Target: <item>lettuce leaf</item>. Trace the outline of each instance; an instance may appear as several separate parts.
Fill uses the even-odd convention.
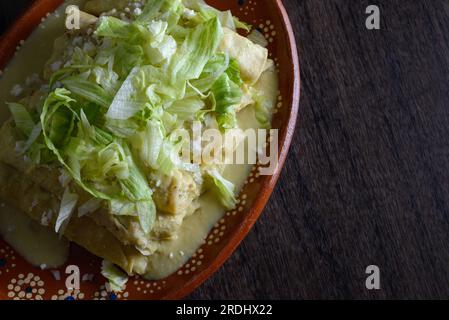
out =
[[[169,22],[170,26],[175,26],[178,22],[183,11],[184,7],[181,0],[149,0],[143,10],[142,14],[137,18],[137,22],[142,23],[149,22],[155,20],[160,20],[162,19]]]
[[[118,267],[106,260],[103,260],[102,263],[101,273],[109,282],[109,286],[112,292],[119,292],[123,291],[126,284],[128,280],[128,276],[121,270]]]
[[[199,14],[195,16],[197,23],[202,23],[214,17],[218,18],[223,27],[226,27],[234,31],[237,29],[243,29],[248,32],[252,27],[247,24],[242,22],[237,18],[232,15],[231,11],[221,11],[209,5],[203,0],[183,0],[183,4],[188,8],[197,11]]]
[[[145,232],[149,232],[155,217],[155,213],[151,190],[145,178],[136,164],[126,143],[91,125],[81,109],[79,116],[74,109],[75,100],[70,97],[70,91],[63,89],[57,89],[46,99],[41,117],[43,132],[46,145],[55,154],[59,161],[70,174],[78,185],[95,197],[104,200],[116,200],[132,202],[142,206],[141,201],[148,210],[139,212],[139,220]],[[72,123],[77,121],[77,130],[74,130],[74,124],[67,127],[61,127],[63,114]],[[56,121],[57,125],[53,125]]]
[[[192,30],[187,37],[182,46],[176,53],[171,61],[169,68],[169,72],[172,83],[176,83],[180,80],[198,79],[207,63],[215,53],[223,36],[223,30],[217,17],[199,25]]]
[[[166,110],[168,112],[177,115],[178,119],[185,121],[192,121],[196,119],[197,113],[205,107],[205,103],[202,98],[195,97],[187,98],[182,100],[178,100],[172,103]]]
[[[140,132],[131,140],[133,145],[134,149],[139,153],[140,159],[146,166],[150,168],[157,169],[158,165],[158,158],[160,153],[163,146],[165,136],[164,135],[163,128],[160,122],[156,120],[149,120],[146,127],[144,131]]]
[[[212,185],[222,204],[226,209],[233,209],[236,204],[236,199],[234,193],[235,188],[234,184],[227,180],[219,173],[217,169],[213,168],[206,171],[206,172],[211,179],[213,183]]]
[[[60,81],[69,90],[74,94],[87,100],[91,102],[99,105],[106,108],[111,104],[111,98],[109,94],[100,86],[93,82],[85,79],[80,76],[71,76]]]
[[[78,208],[78,217],[82,217],[87,214],[90,213],[92,213],[96,211],[101,208],[102,200],[100,199],[94,198],[92,198],[90,199]]]
[[[136,92],[133,82],[133,80],[139,69],[138,67],[135,67],[130,73],[115,96],[110,106],[106,115],[109,118],[117,120],[126,120],[130,118],[143,108],[145,101],[135,101],[134,96]]]
[[[35,124],[30,114],[24,105],[17,103],[8,103],[8,106],[11,112],[16,126],[26,137],[30,136],[35,126]]]
[[[63,232],[64,227],[67,225],[72,215],[78,201],[78,195],[74,193],[71,193],[69,187],[66,187],[62,198],[58,215],[55,226],[55,232],[57,233],[61,231]]]
[[[241,88],[235,83],[231,80],[227,73],[225,73],[215,82],[211,89],[215,99],[216,104],[215,111],[217,114],[217,121],[221,129],[230,129],[235,127],[236,125],[235,106],[241,103],[242,98],[243,94]]]

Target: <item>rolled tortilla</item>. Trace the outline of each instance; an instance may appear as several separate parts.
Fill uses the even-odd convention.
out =
[[[240,68],[242,79],[246,82],[251,85],[257,82],[263,72],[266,68],[266,64],[268,59],[268,50],[260,45],[255,44],[248,39],[227,28],[224,28],[224,35],[219,48],[222,52],[228,52],[230,56],[234,58],[238,61]]]
[[[169,179],[164,179],[165,183],[156,189],[153,196],[159,208],[167,211],[158,210],[155,224],[149,236],[145,234],[137,218],[133,216],[117,216],[110,214],[106,205],[98,210],[88,214],[93,223],[100,225],[107,229],[125,245],[131,245],[139,247],[149,253],[155,252],[160,245],[161,241],[175,236],[179,229],[185,217],[193,213],[198,207],[197,199],[200,194],[191,177],[184,173],[178,172]],[[0,161],[14,168],[27,178],[57,199],[61,199],[65,188],[60,182],[61,170],[54,166],[35,166],[25,157],[16,151],[16,142],[18,138],[12,121],[8,120],[0,130]],[[79,196],[79,206],[90,199],[90,195],[73,182],[69,185]]]
[[[20,154],[15,149],[17,140],[12,121],[7,121],[0,130],[0,161],[13,167],[20,172],[24,177],[29,179],[44,190],[58,199],[62,198],[65,187],[60,183],[61,170],[53,166],[34,166],[27,158]],[[150,240],[144,233],[136,217],[117,217],[110,214],[106,208],[102,208],[89,215],[98,224],[103,226],[115,235],[120,241],[126,245],[133,245],[148,249],[153,247]],[[90,199],[90,195],[75,184],[71,182],[71,188],[74,189],[79,196],[79,203],[82,204]]]
[[[74,214],[64,232],[64,236],[85,248],[92,253],[113,263],[119,266],[130,275],[136,273],[141,274],[146,271],[147,263],[147,259],[133,246],[124,245],[110,232],[105,228],[95,223],[91,218],[86,216],[79,218]],[[0,162],[0,197],[6,202],[27,214],[36,221],[41,222],[44,216],[49,219],[48,223],[49,227],[54,227],[59,209],[60,200],[36,184],[16,169],[10,166]]]

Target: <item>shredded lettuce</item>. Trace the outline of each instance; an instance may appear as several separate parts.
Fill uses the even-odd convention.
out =
[[[214,17],[218,18],[223,27],[226,27],[234,31],[237,29],[242,29],[248,32],[251,30],[251,26],[241,21],[237,18],[232,15],[231,11],[220,11],[213,7],[209,5],[203,0],[183,0],[184,5],[188,8],[198,11],[199,14],[194,17],[197,21],[199,23],[206,21]]]
[[[20,151],[21,153],[25,153],[29,150],[32,152],[36,152],[36,153],[34,158],[31,154],[31,159],[35,158],[34,159],[34,163],[38,163],[37,159],[35,157],[40,157],[40,150],[42,147],[42,145],[36,143],[36,142],[41,135],[42,129],[40,122],[39,124],[38,124],[34,127],[25,143]]]
[[[78,195],[74,193],[71,193],[69,187],[66,187],[61,201],[60,208],[56,222],[55,227],[55,232],[63,232],[66,225],[68,224],[71,217],[78,201]]]
[[[229,79],[240,87],[243,85],[243,81],[241,77],[240,67],[239,66],[238,61],[234,58],[230,58],[230,62],[228,67],[226,71],[226,73],[229,77]]]
[[[92,73],[95,79],[95,82],[99,85],[103,87],[107,95],[112,95],[117,91],[118,83],[118,74],[112,70],[113,69],[97,66],[96,66],[92,69]]]
[[[78,208],[78,216],[94,213],[104,204],[111,214],[137,220],[146,234],[152,230],[156,217],[156,207],[147,177],[154,173],[170,176],[176,169],[191,174],[200,186],[203,182],[203,167],[181,161],[181,142],[172,136],[176,128],[189,129],[190,121],[212,119],[213,125],[223,130],[237,126],[236,110],[243,100],[242,80],[238,61],[219,48],[224,34],[223,28],[247,30],[251,28],[234,17],[230,11],[221,12],[200,0],[150,0],[145,3],[141,14],[133,21],[123,20],[110,16],[101,16],[89,41],[90,49],[76,45],[62,68],[50,74],[49,92],[40,110],[28,110],[26,106],[17,103],[9,105],[16,127],[24,135],[18,146],[36,164],[55,164],[64,170],[71,181],[66,187],[56,228],[59,232],[69,220],[79,197],[69,191],[68,186],[77,186],[91,197]],[[215,169],[208,174],[221,202],[229,209],[235,205],[234,186]],[[256,115],[260,121],[267,122],[269,111],[260,102],[256,107]],[[112,275],[111,286],[121,287],[124,279],[116,280],[114,271],[107,265],[108,274]]]
[[[199,25],[190,32],[180,49],[176,53],[171,61],[169,72],[171,77],[172,83],[175,83],[181,79],[195,79],[199,78],[204,68],[207,63],[215,53],[219,45],[223,35],[223,30],[217,17]]]
[[[30,114],[24,105],[16,103],[8,103],[8,106],[12,114],[15,123],[17,127],[25,136],[29,137],[31,134],[35,126],[35,124]]]
[[[156,170],[158,166],[158,161],[159,155],[163,146],[165,136],[163,130],[162,125],[159,121],[155,120],[149,120],[146,127],[144,131],[138,133],[133,140],[133,144],[136,151],[137,150],[140,156],[141,161],[147,166]]]
[[[138,18],[136,22],[143,23],[155,20],[163,20],[169,22],[170,27],[176,26],[183,12],[184,7],[181,0],[149,0],[143,10],[142,14]]]
[[[132,117],[136,113],[144,107],[145,101],[135,101],[132,96],[136,94],[135,88],[133,84],[133,78],[137,73],[139,69],[138,67],[135,67],[130,73],[115,96],[110,106],[106,116],[112,119],[121,120],[126,120]]]
[[[262,96],[256,96],[255,99],[254,109],[255,111],[255,116],[257,120],[262,127],[266,129],[270,128],[271,124],[272,106],[273,105]]]
[[[165,141],[161,149],[157,162],[159,171],[166,175],[170,175],[171,172],[175,167],[178,162],[178,155],[176,150],[174,146],[171,142]]]
[[[224,73],[214,84],[211,90],[214,95],[216,106],[215,110],[217,114],[217,121],[221,129],[230,129],[236,127],[236,121],[235,106],[241,103],[242,98],[243,94],[241,88],[235,83],[231,80],[227,73]]]
[[[59,161],[67,170],[81,187],[95,197],[104,200],[117,200],[134,202],[146,202],[145,206],[151,209],[139,215],[139,220],[145,232],[149,232],[154,221],[155,213],[152,197],[152,192],[145,178],[138,168],[126,143],[105,133],[91,125],[82,110],[79,116],[74,110],[76,106],[76,101],[70,97],[70,91],[63,89],[58,89],[51,93],[45,102],[41,116],[44,138],[48,148],[53,151]],[[64,127],[60,124],[68,121],[71,125]],[[76,136],[74,136],[74,122],[77,122]],[[67,119],[63,120],[61,114],[65,115]]]
[[[87,100],[103,107],[109,107],[111,100],[110,96],[107,93],[102,87],[90,81],[85,79],[80,76],[73,76],[60,80],[64,86],[74,94]]]
[[[96,36],[105,37],[119,39],[129,39],[133,37],[133,25],[119,19],[111,16],[101,17],[97,28],[95,32]]]
[[[101,272],[103,276],[107,279],[108,279],[109,286],[111,291],[115,292],[119,292],[123,291],[126,284],[128,280],[128,276],[121,270],[118,267],[106,260],[102,260],[102,267]]]
[[[189,83],[194,92],[193,91],[193,95],[199,95],[205,97],[205,94],[210,90],[212,86],[222,75],[229,67],[230,59],[228,54],[217,54],[212,56],[205,66],[201,75],[199,79],[195,79],[190,81]],[[190,92],[189,97],[192,92]]]
[[[236,199],[234,194],[235,190],[234,184],[227,180],[220,174],[216,168],[207,170],[208,175],[212,180],[214,189],[220,200],[223,206],[229,209],[233,209],[236,204]]]
[[[94,198],[92,198],[90,199],[78,208],[78,217],[82,217],[87,214],[92,213],[96,211],[101,208],[102,200],[100,199]]]
[[[205,103],[202,98],[195,97],[187,98],[182,100],[178,100],[174,102],[167,108],[167,112],[177,115],[178,119],[185,121],[192,121],[196,119],[197,113],[205,107]]]

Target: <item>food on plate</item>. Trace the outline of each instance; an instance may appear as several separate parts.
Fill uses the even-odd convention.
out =
[[[0,198],[42,225],[104,259],[102,273],[108,279],[112,290],[120,290],[128,275],[139,274],[151,279],[164,277],[176,270],[201,243],[211,227],[224,212],[235,207],[237,194],[249,171],[247,164],[238,169],[231,165],[214,163],[193,163],[186,161],[183,146],[185,142],[178,134],[181,129],[190,132],[194,122],[201,123],[202,130],[215,129],[224,134],[227,129],[269,128],[277,94],[277,74],[273,63],[268,57],[268,50],[245,37],[252,28],[226,12],[219,11],[200,0],[150,0],[146,1],[114,0],[83,1],[79,29],[67,30],[55,40],[50,58],[39,73],[27,78],[25,83],[14,86],[7,105],[13,116],[4,122],[0,132]],[[234,151],[235,146],[224,145],[223,149]]]

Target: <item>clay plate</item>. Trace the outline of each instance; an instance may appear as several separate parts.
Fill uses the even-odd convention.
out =
[[[276,112],[273,122],[273,128],[279,129],[279,165],[272,176],[259,176],[257,166],[252,172],[239,196],[238,208],[227,213],[213,228],[202,245],[188,262],[172,275],[160,281],[148,281],[138,277],[133,277],[128,281],[125,291],[119,294],[107,293],[104,287],[105,280],[100,273],[101,260],[76,245],[72,245],[68,264],[79,265],[82,274],[94,274],[94,280],[81,282],[81,291],[67,291],[65,284],[65,266],[58,269],[62,280],[56,280],[51,270],[41,270],[28,264],[10,247],[0,239],[0,299],[134,299],[177,299],[186,296],[216,271],[232,253],[247,234],[261,213],[277,181],[288,151],[296,123],[299,99],[299,85],[300,81],[298,57],[293,32],[286,12],[280,0],[237,0],[223,1],[215,0],[208,3],[222,10],[229,9],[242,20],[258,28],[265,36],[269,42],[270,57],[275,61],[279,72],[280,90]],[[4,69],[22,39],[26,39],[47,13],[52,12],[64,1],[60,0],[36,0],[32,6],[10,29],[0,40],[0,70]]]

